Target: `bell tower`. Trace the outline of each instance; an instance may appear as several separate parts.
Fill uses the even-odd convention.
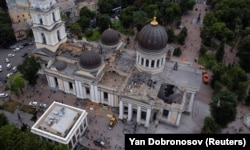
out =
[[[64,23],[61,19],[60,14],[59,7],[57,4],[56,0],[29,0],[30,2],[30,12],[33,23],[32,28],[35,40],[36,48],[42,48],[44,47],[48,49],[53,52],[57,52],[56,51],[60,44],[66,42],[67,38],[66,36]]]

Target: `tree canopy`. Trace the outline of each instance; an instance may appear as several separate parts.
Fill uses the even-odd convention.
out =
[[[32,86],[36,84],[37,79],[39,78],[38,73],[38,72],[41,67],[40,62],[39,64],[40,59],[38,57],[32,56],[28,56],[30,57],[26,57],[22,64],[21,64],[17,66],[17,70],[21,73],[24,79],[27,80],[29,85],[33,85]]]
[[[16,42],[16,39],[14,33],[14,29],[13,31],[11,21],[7,12],[7,9],[5,12],[4,10],[0,8],[0,46],[2,46],[6,48],[7,48],[12,44]]]
[[[39,139],[37,136],[32,133],[28,131],[26,131],[22,132],[21,130],[17,128],[13,125],[5,125],[0,128],[0,140],[1,150],[35,150],[33,149],[40,150],[46,150],[50,149],[57,150],[66,150],[68,149],[66,145],[56,145],[44,140]]]
[[[219,132],[220,131],[220,127],[215,121],[213,117],[209,116],[207,116],[204,121],[204,125],[201,132],[203,134],[214,134]]]
[[[237,108],[236,109],[237,103],[237,99],[235,94],[229,91],[221,91],[214,95],[210,104],[210,108],[212,117],[214,118],[216,123],[223,127],[223,128],[227,126],[227,124],[235,120]]]
[[[7,81],[8,85],[7,86],[10,91],[16,95],[19,96],[20,93],[23,93],[23,90],[21,90],[25,87],[25,83],[23,78],[21,77],[23,76],[17,75],[13,76],[12,76],[8,78],[8,83]]]

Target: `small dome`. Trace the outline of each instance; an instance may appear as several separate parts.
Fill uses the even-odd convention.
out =
[[[84,50],[81,56],[80,57],[79,63],[81,67],[82,67],[86,69],[94,69],[99,67],[100,66],[102,61],[101,62],[101,58],[99,54],[92,50]]]
[[[63,61],[56,61],[54,64],[55,68],[59,71],[60,71],[64,70],[67,66],[67,63]]]
[[[141,31],[139,32],[138,39],[138,44],[141,49],[142,50],[147,52],[151,52],[160,50],[166,47],[168,38],[167,34],[165,30],[162,26],[158,25],[158,22],[156,21],[156,17],[154,17],[154,20],[149,24],[143,27]]]
[[[105,45],[111,46],[117,44],[119,41],[119,36],[118,32],[114,30],[109,28],[110,29],[106,29],[102,34],[101,39],[101,43]]]

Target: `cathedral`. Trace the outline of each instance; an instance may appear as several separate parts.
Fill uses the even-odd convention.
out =
[[[199,90],[201,82],[201,73],[190,66],[172,60],[173,48],[167,43],[168,37],[164,28],[158,24],[156,16],[150,23],[144,26],[138,34],[136,45],[136,50],[130,50],[125,48],[125,44],[120,38],[119,32],[111,28],[106,29],[102,34],[100,41],[93,43],[76,40],[73,42],[68,42],[66,36],[64,23],[61,19],[58,6],[56,0],[30,0],[31,4],[30,11],[33,22],[32,30],[35,38],[36,48],[33,52],[36,57],[40,57],[42,62],[40,73],[46,76],[49,87],[62,91],[68,94],[74,94],[76,98],[84,100],[88,99],[93,102],[110,106],[119,109],[119,119],[133,120],[147,128],[158,123],[162,123],[179,127],[182,114],[191,114],[195,96],[195,93]]]

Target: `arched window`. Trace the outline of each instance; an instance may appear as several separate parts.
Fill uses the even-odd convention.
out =
[[[149,67],[149,61],[150,60],[146,59],[146,67]]]
[[[60,31],[58,29],[57,32],[57,37],[59,42],[61,39],[60,35]]]
[[[43,44],[47,44],[46,41],[46,39],[44,33],[41,33],[42,41]]]
[[[40,25],[41,24],[42,26],[43,22],[41,15],[38,15]]]
[[[56,21],[55,17],[55,13],[53,12],[52,11],[52,16],[54,23]]]
[[[151,67],[154,67],[155,61],[153,59],[151,62]]]
[[[159,64],[160,60],[158,58],[157,63],[157,67],[159,67]]]

